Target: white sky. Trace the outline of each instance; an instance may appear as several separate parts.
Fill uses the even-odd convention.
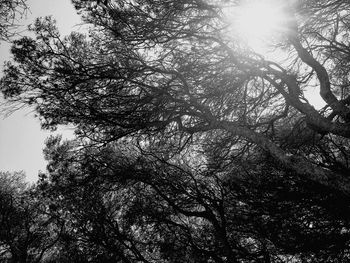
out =
[[[47,131],[41,130],[39,120],[34,118],[34,115],[30,109],[18,111],[8,117],[0,114],[0,171],[18,171],[22,170],[26,173],[28,181],[37,181],[38,170],[45,171],[46,163],[43,158],[42,150],[44,146],[44,141],[51,134]],[[51,15],[56,19],[58,27],[62,36],[69,34],[72,31],[77,31],[81,28],[78,25],[81,21],[74,8],[70,0],[28,0],[28,5],[31,11],[27,13],[27,18],[19,22],[24,29],[38,17],[43,16]],[[2,74],[3,65],[4,61],[9,59],[10,55],[10,45],[6,43],[0,43],[0,78]],[[72,133],[69,131],[62,131],[66,137],[70,137]],[[0,97],[0,104],[4,101]],[[21,33],[26,35],[26,32]]]

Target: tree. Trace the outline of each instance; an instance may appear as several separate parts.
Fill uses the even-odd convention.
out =
[[[18,16],[23,16],[25,13],[27,9],[26,2],[26,0],[1,0],[0,3],[0,40],[9,40],[10,37],[13,36],[13,29],[17,26],[16,23]]]
[[[45,127],[69,123],[75,124],[81,132],[96,139],[107,142],[132,133],[152,133],[164,131],[181,137],[183,141],[198,134],[204,134],[208,131],[220,130],[232,135],[241,137],[268,152],[285,168],[293,170],[296,174],[346,193],[349,191],[349,183],[344,173],[332,170],[331,166],[339,166],[348,173],[346,162],[347,142],[349,135],[347,95],[345,88],[340,95],[338,83],[331,78],[341,73],[337,61],[345,57],[347,51],[343,36],[348,29],[344,16],[349,4],[331,0],[324,4],[316,4],[311,1],[303,1],[295,11],[296,16],[305,12],[315,14],[308,20],[300,24],[296,17],[282,42],[295,58],[295,63],[288,68],[254,54],[234,47],[235,42],[225,31],[227,27],[220,13],[223,3],[195,1],[174,2],[170,1],[154,2],[145,1],[110,3],[106,6],[94,6],[87,2],[76,1],[86,14],[86,21],[97,25],[88,38],[84,34],[75,33],[61,41],[51,19],[38,20],[32,29],[37,35],[37,40],[26,38],[16,41],[13,48],[16,64],[8,64],[2,83],[2,90],[7,98],[35,105]],[[336,145],[343,144],[342,149],[336,149],[336,165],[330,157],[292,151],[283,147],[281,127],[290,122],[300,131],[294,136],[301,136],[307,141],[337,140]],[[304,99],[302,91],[314,82],[318,80],[321,95],[327,105],[322,111],[318,111]],[[336,25],[338,29],[332,33],[330,27]],[[326,21],[322,18],[326,15],[330,18]],[[308,65],[304,73],[300,69]]]
[[[217,168],[206,168],[197,170],[184,159],[176,164],[162,160],[153,156],[145,156],[128,141],[97,148],[91,145],[76,153],[75,149],[77,142],[61,142],[59,138],[52,138],[47,141],[46,157],[49,162],[49,176],[43,179],[39,185],[46,196],[50,196],[54,211],[66,223],[67,235],[62,242],[66,249],[60,250],[62,254],[68,253],[68,258],[79,255],[81,262],[173,262],[304,262],[343,262],[349,259],[348,249],[349,241],[349,198],[317,184],[311,183],[302,179],[296,180],[293,174],[275,169],[271,169],[271,160],[261,160],[259,165],[246,164],[237,159],[231,167],[226,167],[224,171]]]
[[[25,263],[30,262],[41,262],[42,258],[46,255],[47,251],[53,247],[57,240],[57,236],[60,232],[59,229],[55,229],[56,225],[55,220],[46,213],[43,208],[45,199],[39,199],[34,188],[27,185],[23,172],[17,172],[13,173],[5,172],[0,172],[0,220],[1,224],[0,229],[0,258],[1,262]]]
[[[14,241],[14,237],[12,236],[13,230],[17,224],[18,212],[20,212],[16,208],[18,205],[21,192],[25,189],[25,185],[23,179],[24,178],[23,173],[17,173],[13,174],[7,173],[0,173],[1,187],[1,235],[0,239],[2,251],[1,258],[3,259],[9,256],[9,252],[10,250],[13,257],[17,257],[16,249],[16,245],[11,243]]]
[[[287,62],[272,61],[244,47],[230,32],[230,25],[224,16],[224,9],[238,4],[237,1],[173,1],[158,1],[151,0],[97,2],[73,0],[74,4],[87,22],[93,25],[88,35],[75,32],[62,40],[51,18],[38,19],[32,27],[37,39],[26,37],[15,41],[12,50],[14,61],[8,63],[0,85],[5,97],[9,100],[35,106],[44,128],[53,128],[59,124],[73,124],[76,128],[76,134],[82,138],[82,147],[103,146],[127,139],[133,141],[143,155],[149,155],[166,163],[189,166],[189,174],[212,170],[214,174],[221,172],[232,178],[258,175],[259,180],[252,181],[245,187],[252,189],[246,197],[268,214],[260,216],[276,220],[285,228],[285,232],[272,231],[270,226],[261,235],[285,252],[297,254],[307,250],[307,260],[314,260],[310,245],[321,241],[311,238],[308,244],[301,242],[303,236],[290,233],[302,233],[316,236],[329,235],[328,249],[334,245],[339,248],[337,256],[345,252],[349,239],[345,234],[339,246],[335,245],[335,237],[347,232],[347,218],[330,209],[330,201],[345,199],[342,208],[347,212],[350,189],[349,175],[350,100],[348,82],[348,64],[349,2],[336,0],[322,1],[304,0],[289,8],[289,19],[285,26],[287,30],[272,43],[277,50],[289,56]],[[274,187],[267,201],[276,196],[275,204],[282,210],[267,208],[254,189],[265,180],[270,183],[267,188]],[[316,86],[326,106],[317,111],[306,99],[305,92]],[[292,184],[298,197],[305,195],[303,199],[285,201],[288,196],[278,194],[278,186],[286,191]],[[308,217],[312,218],[308,225],[328,226],[330,231],[312,231],[304,225]],[[167,191],[166,182],[162,181],[158,196]],[[62,167],[58,166],[49,173],[62,175]],[[287,206],[294,212],[292,222],[288,219]],[[288,243],[301,245],[299,249],[286,248]],[[342,218],[339,225],[329,218],[336,218],[335,213]],[[165,165],[166,174],[170,177],[174,170]],[[208,188],[216,186],[211,180],[205,181]],[[231,258],[243,256],[236,249]],[[174,210],[171,199],[164,202]],[[72,177],[79,177],[82,172],[78,170]],[[256,251],[266,251],[269,243],[265,242],[265,248]],[[238,241],[229,240],[228,243],[238,245]],[[100,165],[92,174],[99,174]],[[322,214],[321,222],[315,219]],[[321,198],[318,202],[312,194]],[[295,204],[301,210],[292,209]],[[61,165],[67,163],[64,157]],[[248,210],[254,211],[252,204]]]

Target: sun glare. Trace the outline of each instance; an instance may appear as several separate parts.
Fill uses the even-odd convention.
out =
[[[257,51],[264,48],[271,40],[280,34],[285,30],[288,16],[285,11],[286,7],[282,3],[288,1],[276,0],[243,0],[239,6],[226,10],[227,17],[231,26],[233,36],[239,38],[244,43],[254,50]]]

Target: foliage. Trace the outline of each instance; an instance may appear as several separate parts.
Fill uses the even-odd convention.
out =
[[[8,40],[12,35],[13,37],[13,29],[17,26],[16,23],[19,15],[20,17],[24,15],[27,9],[26,2],[26,0],[1,0],[0,3],[0,40]]]
[[[1,262],[12,262],[17,263],[36,262],[40,262],[47,251],[55,244],[59,230],[54,231],[53,224],[55,220],[45,213],[44,206],[44,199],[39,199],[34,188],[27,185],[24,180],[24,174],[20,172],[11,173],[7,172],[0,172],[0,253],[0,258]]]
[[[51,199],[55,209],[65,221],[69,230],[66,242],[84,255],[85,261],[102,262],[288,262],[282,258],[291,257],[297,262],[344,262],[349,259],[348,249],[349,243],[349,198],[317,184],[301,179],[296,180],[293,174],[281,171],[268,159],[262,160],[260,165],[254,166],[240,163],[238,159],[223,171],[219,169],[204,169],[196,172],[183,162],[177,165],[151,156],[145,156],[129,143],[115,144],[102,148],[88,147],[76,153],[72,142],[60,142],[60,138],[51,138],[46,149],[46,156],[49,162],[51,178],[42,178],[39,186]]]
[[[348,77],[348,41],[350,4],[346,1],[322,1],[304,0],[290,6],[285,31],[274,38],[271,43],[277,54],[285,54],[287,60],[270,59],[244,46],[230,30],[230,23],[225,16],[225,9],[237,5],[238,1],[185,0],[85,1],[73,0],[74,4],[87,23],[92,25],[88,35],[75,32],[62,39],[51,17],[38,19],[30,29],[37,35],[35,39],[27,37],[14,41],[12,51],[15,60],[8,62],[0,86],[7,100],[34,105],[44,128],[54,128],[60,124],[74,124],[78,141],[61,143],[58,138],[49,138],[45,152],[49,162],[47,175],[43,175],[39,189],[52,203],[51,213],[65,222],[64,230],[54,254],[62,261],[74,254],[77,261],[110,262],[286,262],[291,258],[291,262],[346,262],[349,256],[349,205],[350,187],[349,176],[350,99]],[[316,88],[325,106],[318,110],[306,99],[306,93]]]

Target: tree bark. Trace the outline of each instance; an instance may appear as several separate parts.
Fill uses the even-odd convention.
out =
[[[256,144],[270,154],[285,168],[295,172],[296,174],[305,178],[336,190],[347,196],[350,196],[350,179],[332,171],[318,166],[300,156],[295,156],[284,151],[274,143],[264,136],[246,127],[242,127],[235,123],[226,121],[218,121],[216,126],[230,132],[235,135],[241,136]]]

